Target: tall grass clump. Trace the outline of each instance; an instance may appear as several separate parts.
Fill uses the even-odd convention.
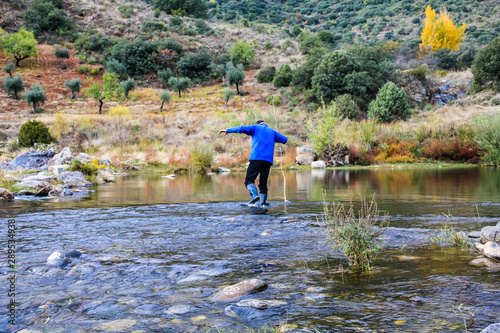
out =
[[[476,134],[476,138],[478,145],[479,149],[483,152],[483,162],[490,164],[496,165],[500,165],[500,115],[490,119],[485,119],[480,121]]]
[[[98,170],[106,168],[106,164],[100,164],[97,158],[87,163],[83,163],[77,159],[73,159],[71,166],[68,169],[68,171],[78,171],[82,173],[93,185],[97,184],[97,180]]]
[[[473,245],[469,240],[468,235],[464,232],[455,230],[446,223],[445,223],[440,230],[439,235],[431,235],[430,240],[431,244],[436,246],[442,243],[447,243],[461,249],[471,249]]]
[[[214,153],[211,147],[204,146],[200,147],[201,146],[195,146],[191,151],[191,156],[189,159],[189,163],[192,169],[197,172],[201,173],[205,173],[209,171],[211,167],[214,160]]]
[[[361,207],[356,217],[352,203],[348,210],[341,204],[334,203],[330,206],[326,201],[326,195],[324,192],[324,206],[323,221],[326,227],[325,230],[334,249],[340,249],[344,255],[348,258],[350,270],[354,272],[362,272],[371,270],[373,267],[373,260],[382,247],[377,238],[385,231],[389,224],[389,220],[386,215],[379,220],[379,211],[374,196],[370,202],[361,197]]]

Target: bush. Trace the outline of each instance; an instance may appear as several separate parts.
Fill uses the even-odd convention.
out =
[[[91,73],[89,72],[93,69],[88,65],[84,64],[85,65],[82,65],[77,68],[77,72],[80,74],[84,74]]]
[[[65,87],[66,87],[71,90],[71,99],[74,99],[75,97],[75,93],[79,93],[82,85],[82,81],[78,78],[77,79],[71,80],[65,82]]]
[[[490,87],[496,90],[500,90],[500,35],[479,52],[472,64],[471,70],[474,76],[473,90],[478,91]]]
[[[445,70],[455,70],[460,68],[460,64],[458,60],[458,52],[447,48],[443,48],[435,51],[434,52],[435,55],[438,59],[438,66],[441,68]]]
[[[113,106],[115,107],[110,107],[109,111],[109,115],[112,116],[130,116],[130,111],[128,107],[124,106],[117,104],[119,105]]]
[[[154,54],[158,49],[158,45],[150,43],[140,36],[133,40],[135,41],[122,40],[111,49],[111,58],[116,60],[125,66],[127,74],[132,76],[137,75],[142,75],[148,73],[154,66],[153,62],[154,58]]]
[[[170,21],[170,25],[173,26],[179,27],[183,25],[183,19],[177,16],[172,16],[169,21]]]
[[[9,74],[10,77],[12,77],[12,75],[15,69],[15,64],[13,62],[9,62],[3,69],[2,67],[2,70]]]
[[[276,87],[288,87],[290,84],[292,80],[293,76],[293,71],[289,65],[287,64],[283,64],[276,73],[276,74],[273,80],[273,85]]]
[[[35,120],[31,121],[29,119],[26,123],[21,126],[18,137],[19,145],[25,147],[32,147],[35,143],[40,144],[48,144],[54,141],[51,135],[50,135],[48,127],[43,123]]]
[[[168,86],[168,82],[173,75],[172,69],[168,68],[166,70],[162,70],[157,73],[159,78],[161,82],[163,87],[167,87]]]
[[[28,90],[24,96],[25,102],[28,104],[32,104],[34,114],[35,113],[37,112],[37,107],[41,106],[46,100],[47,99],[45,89],[44,91],[43,87],[38,83],[34,85],[32,89]]]
[[[267,83],[272,82],[274,78],[276,73],[276,69],[275,66],[268,66],[259,71],[258,76],[257,74],[257,79],[259,83]]]
[[[211,27],[207,25],[205,21],[201,19],[197,19],[196,21],[195,19],[195,26],[198,33],[199,34],[204,34],[212,31],[212,29]]]
[[[100,72],[100,68],[95,68],[91,70],[90,74],[94,76],[98,75]]]
[[[213,151],[211,148],[207,147],[195,146],[191,151],[191,156],[189,161],[191,168],[200,173],[205,173],[210,170],[214,157]]]
[[[199,79],[203,79],[209,75],[211,71],[212,56],[210,54],[207,49],[203,48],[198,53],[194,54],[189,54],[180,59],[177,65],[177,70],[179,75],[191,78],[192,79],[198,78]]]
[[[24,83],[22,77],[18,74],[17,73],[14,77],[10,77],[10,76],[6,77],[5,82],[5,88],[8,94],[12,94],[13,95],[15,99],[19,99],[19,93],[23,91],[24,91]]]
[[[334,101],[334,112],[335,116],[352,120],[357,120],[359,117],[359,108],[357,104],[353,99],[351,95],[347,94],[344,94],[337,97]]]
[[[181,57],[184,53],[184,51],[182,45],[172,40],[168,39],[166,40],[162,40],[158,42],[158,50],[162,50],[166,49],[170,51],[174,51],[177,55],[179,57]]]
[[[193,16],[196,18],[208,18],[207,7],[203,0],[191,0],[187,1],[179,0],[152,0],[155,7],[166,12],[168,14],[181,14]]]
[[[411,115],[411,111],[408,104],[406,94],[403,90],[399,88],[392,82],[387,82],[379,91],[375,100],[370,103],[368,109],[368,118],[377,120],[379,122],[383,122],[390,123],[399,120],[407,120]]]
[[[137,85],[134,79],[130,78],[126,81],[124,81],[119,84],[119,86],[123,89],[125,96],[126,99],[130,98],[129,97],[129,92],[134,90],[135,89]]]
[[[363,197],[361,200],[361,208],[359,212],[359,216],[355,216],[353,205],[347,211],[343,205],[334,203],[330,208],[326,201],[326,195],[324,195],[324,206],[323,221],[326,227],[326,232],[334,249],[340,249],[349,261],[349,266],[352,271],[359,272],[367,271],[373,269],[373,260],[382,247],[377,239],[386,229],[389,224],[389,219],[385,216],[379,221],[379,211],[374,197],[369,204]]]
[[[125,79],[128,75],[126,66],[122,63],[115,59],[112,59],[106,63],[106,70],[109,72],[114,73],[118,75],[120,79]]]
[[[478,144],[478,148],[483,152],[483,161],[488,164],[500,165],[500,116],[496,116],[495,118],[482,120],[479,124],[476,134],[476,140]]]

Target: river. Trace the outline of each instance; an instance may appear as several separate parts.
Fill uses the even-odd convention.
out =
[[[428,235],[439,233],[445,224],[459,231],[473,231],[500,221],[500,169],[483,167],[420,167],[290,171],[285,172],[286,187],[280,170],[272,170],[269,182],[271,206],[265,211],[240,206],[250,198],[243,185],[244,173],[227,173],[215,175],[177,175],[174,180],[155,174],[124,176],[117,182],[93,188],[90,194],[66,198],[37,199],[26,197],[0,206],[3,250],[7,244],[7,220],[14,219],[16,226],[16,261],[18,277],[15,283],[17,308],[15,325],[8,324],[8,272],[6,250],[2,252],[0,291],[4,305],[0,310],[0,332],[18,331],[25,328],[41,332],[81,332],[114,331],[132,332],[249,332],[270,324],[283,326],[295,332],[478,332],[489,325],[500,321],[500,264],[474,265],[477,254],[450,246],[431,246]],[[370,199],[374,194],[380,210],[390,218],[390,227],[383,238],[387,244],[375,261],[375,270],[364,275],[340,274],[337,268],[348,265],[346,259],[331,248],[322,228],[323,190],[327,192],[327,200],[358,207],[360,196]],[[265,310],[236,306],[235,302],[214,304],[209,298],[221,288],[252,278],[262,279],[270,285],[266,290],[245,297],[276,302]],[[64,268],[50,268],[45,261],[53,251],[65,252],[79,250],[83,255]]]

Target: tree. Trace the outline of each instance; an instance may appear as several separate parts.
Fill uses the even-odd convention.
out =
[[[2,70],[9,74],[9,77],[13,78],[12,77],[12,73],[14,72],[15,66],[13,62],[9,62]]]
[[[500,35],[492,41],[478,53],[472,64],[471,70],[474,75],[473,90],[478,91],[490,87],[498,91],[500,90]]]
[[[104,93],[106,98],[112,100],[119,100],[123,98],[124,91],[122,87],[120,86],[118,82],[119,78],[115,73],[105,73],[103,76]]]
[[[137,75],[142,75],[147,73],[154,68],[154,55],[158,50],[158,46],[154,43],[150,43],[140,36],[131,41],[127,40],[122,40],[115,45],[111,50],[110,55],[111,59],[115,59],[125,66],[127,74],[132,76]]]
[[[231,85],[236,84],[237,94],[240,95],[239,86],[243,84],[245,76],[245,74],[243,70],[243,65],[240,64],[235,68],[231,62],[228,62],[226,66],[227,68],[227,77],[229,85]]]
[[[192,79],[203,79],[210,74],[212,61],[212,57],[206,48],[203,48],[195,54],[188,54],[180,59],[177,65],[177,70],[179,75],[184,77],[188,77]]]
[[[249,43],[243,40],[238,40],[233,46],[230,51],[230,56],[233,63],[241,63],[246,66],[250,64],[254,60],[255,56],[255,52],[253,46]]]
[[[42,32],[62,32],[71,29],[71,21],[68,17],[66,12],[62,7],[62,3],[56,3],[56,1],[40,0],[33,0],[30,4],[30,9],[24,12],[23,16],[26,27],[36,35],[40,34]]]
[[[171,88],[173,91],[177,91],[179,95],[179,99],[181,96],[181,92],[187,90],[191,84],[191,80],[189,78],[185,77],[179,77],[181,78],[175,77],[173,77],[169,79],[168,83]]]
[[[163,110],[164,103],[166,103],[168,104],[171,99],[171,95],[166,91],[163,91],[160,96],[160,101],[161,99],[162,103],[160,107],[160,113],[164,111]]]
[[[426,16],[424,26],[421,35],[422,42],[420,45],[420,57],[424,56],[433,51],[443,48],[447,48],[455,51],[458,50],[463,39],[466,35],[465,32],[466,26],[465,22],[461,27],[456,27],[453,22],[449,17],[447,11],[443,7],[437,19],[435,9],[434,11],[430,5],[427,7],[425,12]]]
[[[104,102],[105,96],[103,83],[95,82],[89,87],[84,91],[85,96],[88,97],[92,98],[98,102],[99,102],[99,114],[102,114],[102,107]]]
[[[65,87],[66,87],[71,90],[71,99],[75,99],[76,96],[75,93],[79,93],[82,85],[82,81],[78,78],[73,80],[67,81],[65,83]]]
[[[41,106],[47,100],[46,93],[43,87],[38,83],[34,85],[32,89],[28,90],[24,96],[24,98],[27,104],[32,104],[33,109],[33,113],[37,113],[37,107]]]
[[[228,88],[229,89],[225,89],[224,92],[223,97],[225,101],[225,103],[224,107],[227,108],[227,104],[228,102],[235,94],[233,90]]]
[[[267,83],[272,82],[276,74],[276,70],[275,66],[269,66],[260,70],[257,76],[257,81],[260,83]]]
[[[173,75],[172,69],[168,68],[165,70],[159,70],[157,74],[161,82],[163,87],[164,87],[168,86],[168,82],[169,80]]]
[[[207,8],[203,0],[154,0],[153,3],[155,7],[166,12],[167,14],[171,14],[184,11],[183,12],[188,15],[191,15],[197,18],[208,18]]]
[[[70,51],[66,48],[56,48],[55,52],[54,52],[57,59],[62,59],[62,68],[65,69],[66,67],[65,59],[69,59],[70,57]]]
[[[106,68],[108,72],[111,72],[117,74],[120,79],[124,79],[128,77],[126,65],[115,59],[112,59],[106,63]]]
[[[39,53],[37,47],[36,48],[37,41],[34,37],[33,33],[22,28],[16,33],[6,34],[0,35],[0,47],[3,51],[7,57],[14,57],[16,61],[15,67],[18,67],[20,61],[32,56],[38,58]]]
[[[312,78],[312,85],[316,91],[316,96],[318,100],[328,103],[338,96],[342,94],[348,93],[345,80],[346,76],[358,70],[360,66],[356,60],[351,54],[344,50],[338,50],[325,54],[318,66],[314,71],[314,75]]]
[[[125,98],[128,99],[129,97],[128,95],[130,91],[134,90],[135,89],[137,85],[134,79],[130,78],[126,81],[124,81],[119,84],[119,85],[123,90],[125,94]]]
[[[48,127],[43,123],[35,120],[31,121],[29,120],[21,126],[19,132],[18,141],[20,146],[25,147],[32,147],[35,143],[42,144],[48,144],[54,141],[54,140],[50,134]]]
[[[226,80],[225,80],[227,68],[226,69],[226,64],[214,64],[214,62],[211,66],[211,70],[213,74],[217,77],[220,76],[222,77],[223,85],[224,86],[226,86]]]
[[[293,76],[293,71],[289,65],[287,64],[283,64],[276,73],[276,74],[273,80],[273,85],[276,87],[288,87],[290,84],[292,80]]]
[[[390,123],[399,120],[407,120],[411,115],[411,111],[408,104],[406,94],[403,89],[398,88],[393,82],[387,82],[379,91],[375,100],[370,103],[368,109],[368,118],[377,120],[379,122]]]
[[[352,96],[348,94],[344,94],[337,97],[334,101],[334,115],[340,118],[344,118],[352,120],[357,120],[359,117],[359,108],[355,101],[353,100]]]
[[[17,73],[15,77],[6,77],[5,82],[5,88],[8,94],[13,94],[15,99],[19,99],[19,93],[23,91],[24,91],[24,83],[22,77],[18,74]]]

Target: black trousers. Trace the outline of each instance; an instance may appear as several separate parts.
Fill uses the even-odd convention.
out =
[[[248,167],[246,176],[245,181],[245,186],[247,186],[254,183],[258,175],[260,175],[259,186],[259,192],[262,194],[267,194],[267,182],[271,167],[272,163],[262,160],[250,160],[250,163]]]

